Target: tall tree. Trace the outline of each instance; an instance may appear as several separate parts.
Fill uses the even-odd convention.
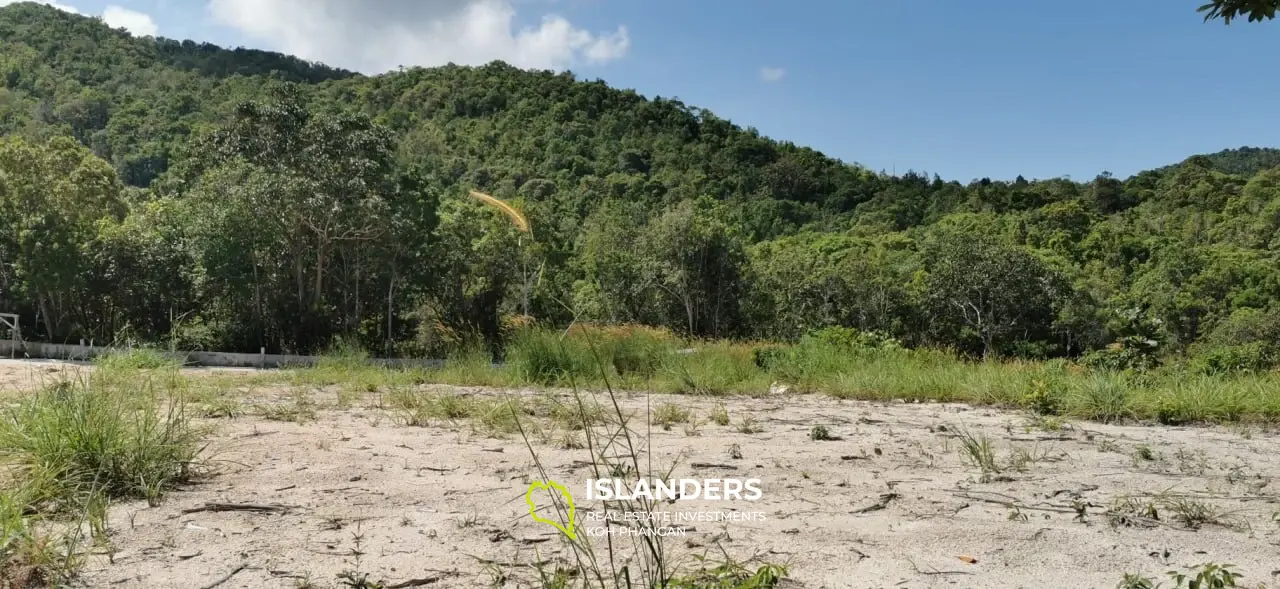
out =
[[[61,338],[70,333],[63,321],[76,308],[90,263],[87,247],[94,237],[98,220],[123,217],[125,209],[120,199],[121,185],[114,171],[108,164],[70,138],[57,137],[42,145],[32,144],[17,138],[0,139],[0,206],[5,222],[0,227],[0,241],[10,286],[37,307],[48,338]]]
[[[646,270],[669,309],[679,310],[668,314],[668,324],[698,336],[729,336],[739,323],[740,300],[745,293],[744,269],[746,260],[744,248],[735,230],[723,221],[723,205],[704,197],[679,203],[651,221],[639,243],[645,257]]]
[[[1001,243],[987,236],[944,233],[927,247],[928,272],[923,293],[937,326],[957,326],[960,338],[969,332],[980,341],[982,358],[990,359],[1001,353],[1002,349],[1014,341],[1028,341],[1037,333],[1044,337],[1053,325],[1055,306],[1066,294],[1063,280],[1027,251]]]

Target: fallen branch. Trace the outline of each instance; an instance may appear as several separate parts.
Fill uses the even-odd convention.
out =
[[[738,467],[733,465],[716,463],[706,463],[694,462],[689,465],[693,468],[715,468],[731,470],[737,470]]]
[[[436,583],[443,579],[443,576],[436,576],[417,579],[412,579],[397,583],[384,585],[386,589],[402,589],[412,587],[416,587],[428,585]]]
[[[908,559],[908,561],[916,572],[923,575],[972,575],[973,573],[965,571],[946,571],[934,569],[930,567],[932,570],[928,571],[924,571],[919,568],[913,560]]]
[[[966,493],[953,493],[952,494],[957,497],[978,501],[1000,505],[1009,508],[1013,508],[1021,510],[1033,510],[1060,513],[1080,514],[1080,510],[1069,508],[1045,507],[1033,506],[1027,505],[1015,500],[993,498],[976,496]]]
[[[198,507],[183,509],[181,513],[186,514],[202,512],[241,511],[247,511],[271,513],[280,513],[287,512],[294,507],[283,505],[255,504],[219,503],[207,503],[202,506]]]
[[[219,579],[211,583],[202,586],[198,589],[211,589],[220,585],[231,579],[236,574],[248,567],[248,563],[242,563]]]
[[[899,497],[898,493],[885,493],[880,496],[877,502],[871,505],[853,510],[849,513],[856,514],[866,513],[885,509],[891,501]]]

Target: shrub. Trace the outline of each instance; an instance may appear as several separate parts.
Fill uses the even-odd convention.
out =
[[[771,369],[773,363],[783,356],[787,348],[783,346],[775,344],[767,344],[758,346],[752,348],[752,359],[754,364],[758,367],[765,370]]]
[[[572,379],[581,383],[598,383],[602,376],[647,379],[658,373],[673,354],[679,342],[669,331],[641,326],[612,326],[576,325],[566,333],[538,328],[526,328],[515,332],[507,349],[507,361],[514,369],[518,379],[539,384],[566,384]],[[597,355],[602,362],[596,362]]]
[[[156,349],[148,348],[131,348],[126,350],[113,350],[95,358],[94,363],[98,368],[106,370],[138,370],[172,368],[180,366],[180,362],[177,357]]]
[[[1190,364],[1192,369],[1197,373],[1212,375],[1243,372],[1262,372],[1275,367],[1280,356],[1268,342],[1254,341],[1242,344],[1207,346],[1199,347],[1193,351]]]
[[[621,326],[616,328],[598,329],[593,332],[581,331],[570,334],[577,338],[594,337],[601,355],[620,377],[629,377],[650,378],[658,372],[664,363],[675,351],[678,341],[669,331],[641,326]]]
[[[17,467],[20,481],[39,486],[39,492],[33,495],[32,509],[62,511],[101,498],[145,498],[154,504],[166,489],[189,478],[189,468],[200,451],[197,432],[191,427],[180,401],[172,401],[164,412],[157,409],[157,396],[144,392],[96,385],[91,381],[83,386],[63,382],[29,397],[8,412],[0,426],[0,461]]]
[[[815,390],[827,385],[840,375],[871,358],[896,354],[904,350],[897,341],[880,333],[859,331],[851,328],[832,327],[815,331],[807,335],[796,345],[769,352],[764,368],[778,379],[805,390]]]
[[[1096,370],[1113,372],[1134,371],[1138,372],[1153,369],[1160,364],[1159,358],[1155,355],[1155,348],[1136,341],[1120,341],[1102,349],[1091,351],[1082,356],[1080,360],[1081,364]]]
[[[853,350],[864,350],[877,349],[881,350],[898,349],[902,347],[899,341],[884,333],[873,331],[864,332],[853,328],[839,327],[828,327],[811,332],[802,340],[802,344],[807,340],[811,343],[823,344]]]
[[[550,385],[568,382],[572,379],[587,377],[595,370],[589,350],[577,345],[576,341],[562,337],[558,332],[540,328],[529,328],[516,333],[507,349],[507,359],[518,379],[535,384]]]
[[[1023,398],[1023,405],[1037,415],[1057,415],[1061,408],[1061,397],[1053,388],[1049,382],[1043,379],[1033,379]]]

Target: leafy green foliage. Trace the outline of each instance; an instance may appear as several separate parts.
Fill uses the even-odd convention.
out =
[[[800,343],[810,357],[724,346],[724,374],[672,353],[673,342],[609,339],[601,350],[618,376],[671,381],[678,390],[719,390],[782,374],[801,387],[828,382],[845,355],[892,347],[948,349],[971,357],[1081,357],[1097,368],[1137,372],[1189,352],[1193,369],[1211,373],[1267,370],[1276,356],[1274,331],[1262,319],[1280,307],[1280,151],[1236,148],[1119,180],[1104,172],[1086,183],[1066,179],[949,181],[910,171],[896,177],[766,137],[676,100],[642,96],[563,73],[522,71],[497,61],[482,67],[417,68],[369,78],[276,54],[127,35],[94,20],[23,2],[0,8],[0,204],[8,222],[0,231],[0,308],[20,314],[26,339],[142,342],[229,351],[316,352],[340,337],[379,355],[406,355],[498,357],[525,324],[556,331],[572,324],[642,324],[689,338],[733,338]],[[480,190],[516,207],[532,226],[527,234],[466,195]],[[548,353],[529,379],[550,381],[577,370]],[[1225,19],[1258,12],[1251,2],[1221,2],[1214,13]],[[925,362],[886,349],[875,362]]]
[[[1236,582],[1244,576],[1232,570],[1233,565],[1227,564],[1206,563],[1190,570],[1190,574],[1179,572],[1169,572],[1170,576],[1175,583],[1177,588],[1198,589],[1221,589],[1238,586]]]
[[[1280,8],[1280,1],[1274,0],[1215,0],[1198,8],[1198,12],[1204,12],[1206,21],[1220,18],[1228,25],[1232,20],[1239,17],[1247,17],[1249,22],[1254,22],[1273,19]]]

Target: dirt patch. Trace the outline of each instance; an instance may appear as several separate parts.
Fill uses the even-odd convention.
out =
[[[674,478],[759,478],[763,494],[757,502],[680,501],[665,507],[683,513],[761,512],[764,520],[681,523],[684,532],[665,543],[677,559],[690,564],[696,555],[726,553],[747,563],[787,563],[793,579],[807,587],[1112,587],[1127,572],[1162,578],[1166,571],[1207,562],[1231,562],[1251,583],[1272,582],[1280,540],[1275,474],[1280,472],[1280,447],[1274,434],[1230,428],[1034,424],[1026,415],[957,405],[851,402],[816,396],[723,399],[632,395],[623,399],[624,410],[640,413],[668,402],[687,412],[667,408],[669,430],[654,425],[645,445],[656,471],[675,463]],[[369,394],[345,410],[324,409],[336,394],[317,392],[315,420],[295,423],[246,416],[212,421],[211,458],[218,473],[201,484],[172,493],[158,508],[136,503],[113,506],[110,518],[114,554],[93,556],[83,577],[90,587],[195,587],[230,576],[219,588],[297,587],[306,579],[318,587],[337,587],[339,574],[356,570],[391,586],[476,587],[506,576],[507,586],[529,586],[534,577],[528,563],[565,561],[571,556],[552,527],[531,520],[523,496],[539,472],[519,437],[495,438],[465,422],[408,427]],[[580,522],[600,504],[583,498],[590,454],[554,434],[533,443],[551,478],[567,485],[576,498]],[[245,405],[296,403],[297,389],[274,389]],[[443,394],[500,395],[501,391],[434,387]],[[966,439],[987,449],[966,450]]]
[[[89,364],[59,360],[25,359],[5,359],[0,359],[0,394],[29,390],[57,380],[78,379],[92,369]]]

